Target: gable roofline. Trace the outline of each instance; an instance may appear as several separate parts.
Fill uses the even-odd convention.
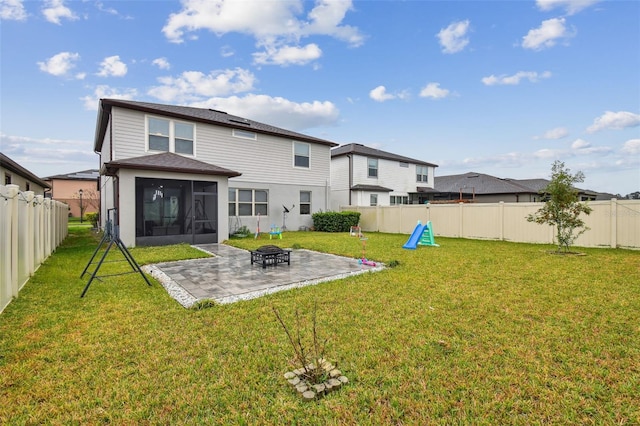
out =
[[[99,176],[99,169],[90,169],[66,174],[61,174],[49,176],[42,178],[46,181],[50,181],[55,179],[60,180],[76,180],[95,181]]]
[[[49,184],[25,168],[20,165],[4,154],[0,152],[0,166],[40,186],[44,188],[52,188]]]
[[[95,135],[94,152],[100,153],[106,133],[112,108],[117,107],[138,111],[150,114],[159,115],[187,121],[197,122],[225,127],[286,138],[333,147],[338,145],[337,143],[284,129],[212,109],[169,105],[153,103],[104,98],[100,100]]]
[[[199,174],[218,176],[234,177],[241,176],[241,173],[235,171],[197,160],[181,156],[181,155],[169,152],[162,153],[108,162],[104,164],[101,173],[110,176],[116,176],[119,169],[128,169],[139,170],[137,169],[169,172]]]
[[[546,187],[551,181],[547,179],[523,179],[501,178],[481,173],[471,172],[456,175],[436,176],[434,180],[434,187],[436,192],[445,193],[475,193],[475,195],[508,194],[541,194]],[[596,192],[574,187],[580,194],[596,196]]]
[[[331,158],[352,154],[356,154],[369,157],[373,157],[383,159],[433,167],[439,167],[435,164],[403,156],[380,150],[356,143],[352,143],[350,144],[345,144],[331,150]]]

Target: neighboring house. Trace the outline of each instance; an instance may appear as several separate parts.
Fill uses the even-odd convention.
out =
[[[384,206],[406,204],[421,204],[427,200],[426,196],[434,188],[434,172],[437,165],[379,150],[359,144],[347,144],[331,150],[331,187],[332,191],[331,204],[332,210],[339,210],[340,206],[352,205],[363,206]]]
[[[441,176],[435,177],[435,188],[429,195],[429,202],[435,202],[458,201],[486,203],[503,202],[537,202],[542,201],[541,191],[551,182],[546,179],[505,179],[481,173],[470,172],[464,174]],[[595,192],[576,188],[579,192],[580,201],[595,200],[597,195]]]
[[[46,190],[50,188],[49,184],[2,153],[0,153],[0,184],[5,185],[13,184],[19,186],[19,190],[24,192],[29,191],[33,191],[37,195],[44,196]]]
[[[46,195],[69,205],[71,217],[80,217],[81,209],[83,214],[99,211],[100,197],[98,184],[99,172],[96,168],[72,173],[56,175],[43,178],[43,180],[49,184],[51,189]]]
[[[99,105],[94,150],[100,156],[102,224],[107,218],[107,211],[117,207],[120,238],[126,246],[166,244],[178,242],[199,243],[223,242],[237,227],[246,226],[254,233],[259,225],[263,233],[273,224],[295,230],[312,225],[311,213],[329,209],[331,149],[336,143],[290,131],[211,109],[176,106],[102,98]],[[289,211],[285,219],[285,206]]]

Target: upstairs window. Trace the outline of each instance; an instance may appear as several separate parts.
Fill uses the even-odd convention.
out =
[[[371,178],[377,178],[378,176],[378,159],[373,158],[369,158],[368,161],[368,177]]]
[[[306,143],[294,142],[294,167],[309,168],[310,164],[310,149],[309,144]]]
[[[148,151],[173,152],[181,154],[193,155],[195,142],[194,133],[195,129],[193,124],[155,117],[148,117]]]
[[[175,153],[193,155],[193,147],[194,143],[193,132],[193,125],[184,123],[174,123],[175,133]]]
[[[416,178],[417,182],[421,182],[426,183],[428,182],[428,167],[423,165],[417,165],[416,168]]]
[[[157,151],[169,151],[170,130],[169,132],[170,122],[169,120],[154,118],[150,117],[148,121],[149,125],[148,145],[150,150]]]

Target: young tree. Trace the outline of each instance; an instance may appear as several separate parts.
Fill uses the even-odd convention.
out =
[[[592,210],[588,205],[579,201],[578,192],[573,185],[584,181],[584,174],[579,171],[573,176],[563,162],[556,160],[552,165],[551,182],[541,192],[547,199],[544,206],[535,213],[527,216],[527,220],[534,223],[553,225],[556,229],[556,241],[559,253],[562,249],[567,253],[576,239],[584,232],[589,229],[580,217],[581,213],[589,215]]]

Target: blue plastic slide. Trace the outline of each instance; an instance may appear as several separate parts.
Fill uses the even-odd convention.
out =
[[[418,244],[425,229],[429,225],[425,224],[421,224],[419,222],[408,240],[403,247],[405,249],[416,249]]]

